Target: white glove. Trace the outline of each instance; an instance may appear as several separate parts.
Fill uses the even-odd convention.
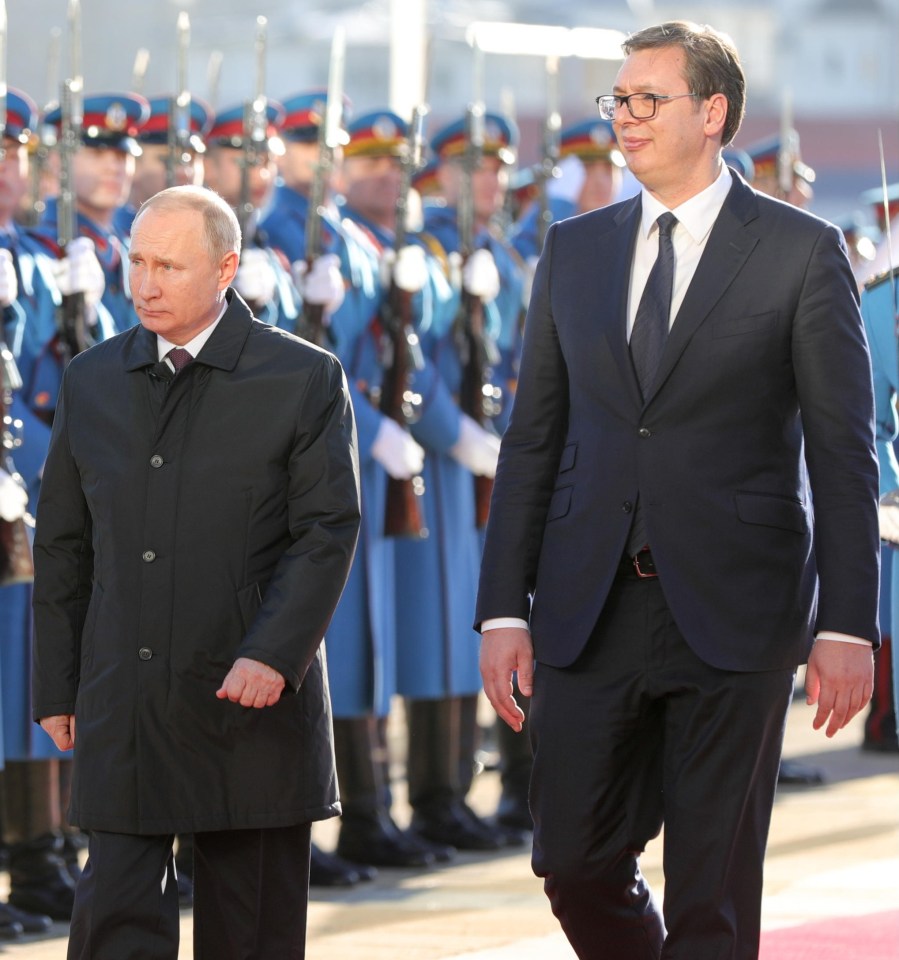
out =
[[[474,474],[493,478],[496,473],[500,444],[500,438],[484,429],[469,416],[462,413],[459,438],[449,451],[452,457]]]
[[[340,260],[336,253],[327,253],[316,258],[310,271],[306,261],[298,261],[293,264],[293,273],[294,281],[301,296],[306,303],[323,305],[327,313],[334,313],[341,305],[345,297],[345,285],[340,270]]]
[[[494,300],[500,291],[501,284],[498,270],[492,255],[489,250],[483,248],[474,251],[468,258],[462,269],[462,286],[467,293],[486,302]]]
[[[0,248],[0,307],[4,307],[13,303],[18,298],[18,283],[11,251],[5,248]]]
[[[526,311],[529,307],[536,268],[539,257],[531,255],[525,262],[522,272],[522,306]]]
[[[393,479],[406,480],[419,474],[423,468],[425,451],[411,436],[409,432],[389,417],[383,417],[371,449],[373,457]]]
[[[242,249],[238,270],[234,282],[234,287],[244,300],[256,304],[269,304],[274,298],[277,282],[275,271],[268,252],[256,246]]]
[[[53,264],[53,273],[60,293],[64,296],[83,292],[87,306],[93,307],[99,302],[105,289],[105,278],[103,269],[96,255],[93,241],[87,237],[77,237],[66,246],[66,256]]]
[[[561,176],[547,180],[547,196],[577,204],[586,179],[586,172],[583,162],[576,156],[570,155],[557,164]]]
[[[24,516],[27,510],[28,494],[21,482],[13,477],[6,469],[0,466],[0,516],[3,520],[11,522],[19,519]]]
[[[428,276],[425,252],[422,247],[415,245],[405,245],[398,253],[391,249],[385,250],[379,265],[381,283],[384,290],[390,287],[391,279],[395,281],[398,288],[409,293],[417,293],[425,286]]]
[[[880,535],[880,539],[888,542],[899,547],[899,490],[892,490],[882,496],[879,503],[878,512]]]

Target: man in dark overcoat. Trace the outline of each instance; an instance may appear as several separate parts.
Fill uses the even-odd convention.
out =
[[[76,357],[65,373],[39,502],[36,541],[34,714],[59,747],[76,751],[70,819],[90,833],[89,858],[76,894],[68,957],[101,960],[177,957],[179,920],[172,854],[173,834],[195,833],[194,956],[221,960],[304,957],[310,822],[339,815],[327,685],[320,643],[349,572],[360,522],[355,427],[342,368],[332,355],[256,319],[230,287],[239,263],[240,233],[234,213],[216,194],[199,187],[175,187],[144,203],[132,230],[129,285],[142,324]]]

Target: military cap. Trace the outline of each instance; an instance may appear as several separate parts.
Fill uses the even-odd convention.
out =
[[[344,156],[348,158],[356,156],[402,156],[405,150],[408,125],[399,115],[388,110],[376,110],[365,114],[351,121],[347,126],[348,141],[344,148]]]
[[[168,142],[169,124],[171,112],[171,96],[162,96],[149,99],[150,114],[148,118],[138,129],[137,138],[140,143],[153,144],[164,144]],[[213,118],[211,109],[204,101],[192,97],[190,102],[188,122],[190,134],[190,146],[196,152],[201,153],[205,151],[204,137],[210,127]]]
[[[886,227],[884,212],[884,192],[882,187],[877,187],[865,191],[860,195],[859,200],[864,206],[872,209],[881,231],[885,231]],[[886,202],[889,218],[891,222],[899,213],[899,182],[887,185],[886,196]]]
[[[285,116],[280,125],[280,132],[283,139],[292,142],[313,142],[317,140],[320,127],[325,117],[327,105],[327,89],[319,89],[295,95],[283,101]],[[349,98],[343,95],[341,123],[345,123],[351,106]],[[345,144],[348,138],[345,131],[341,130],[340,142]]]
[[[745,151],[753,162],[755,178],[776,175],[778,160],[782,147],[782,140],[780,134],[776,134],[746,147]],[[797,155],[793,162],[793,174],[809,183],[814,183],[816,176],[815,171],[809,166],[800,160]]]
[[[243,147],[245,105],[242,103],[223,110],[216,114],[206,136],[207,146],[221,146],[239,148]],[[265,109],[267,125],[266,130],[267,145],[275,152],[280,152],[279,130],[285,115],[284,107],[278,101],[268,100]]]
[[[104,147],[121,150],[136,156],[140,155],[141,149],[135,138],[136,132],[149,116],[149,104],[142,96],[131,93],[86,95],[82,101],[82,121],[81,140],[86,147]],[[59,129],[61,125],[61,107],[57,105],[47,112],[44,123]]]
[[[483,155],[488,156],[495,156],[508,165],[514,163],[519,136],[517,125],[510,119],[495,113],[488,112],[484,114],[483,135]],[[444,127],[430,139],[432,152],[442,161],[463,156],[466,146],[466,129],[467,119],[463,117]]]
[[[618,148],[611,122],[598,118],[591,118],[574,124],[562,130],[559,139],[559,158],[563,159],[573,155],[585,162],[605,160],[619,167],[624,167],[624,159]]]
[[[745,150],[730,147],[722,151],[722,157],[726,165],[736,170],[746,181],[751,183],[755,176],[755,166],[753,160]]]
[[[31,132],[35,131],[38,123],[38,111],[36,105],[27,94],[10,86],[7,90],[6,103],[6,119],[5,136],[23,143],[27,143]]]
[[[510,177],[509,190],[518,206],[523,206],[530,201],[536,199],[540,194],[540,178],[538,174],[542,171],[542,165],[519,168],[514,171]]]
[[[438,161],[431,160],[413,175],[411,185],[418,192],[421,197],[430,197],[439,196],[441,192],[440,186],[437,175],[437,171],[439,166]]]

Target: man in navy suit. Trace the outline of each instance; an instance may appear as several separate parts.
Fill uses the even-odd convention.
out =
[[[630,200],[552,225],[535,274],[514,410],[504,437],[486,539],[477,612],[485,690],[500,717],[517,730],[523,717],[511,693],[515,670],[523,695],[532,695],[530,733],[535,755],[530,801],[535,824],[533,866],[578,957],[593,960],[749,960],[758,956],[763,859],[795,667],[807,659],[806,700],[818,706],[812,724],[832,736],[866,705],[871,694],[873,647],[879,644],[877,483],[870,362],[850,266],[839,230],[818,218],[755,192],[720,159],[741,124],[745,98],[744,75],[731,40],[710,28],[673,21],[630,36],[613,91],[598,101],[643,192]],[[664,916],[639,870],[639,853],[665,822]]]

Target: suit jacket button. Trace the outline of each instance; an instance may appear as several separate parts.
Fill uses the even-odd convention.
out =
[[[650,428],[642,427],[638,431],[638,435],[642,438],[647,439],[645,438],[650,438],[652,435]]]
[[[152,456],[150,460],[150,465],[154,468],[160,468],[164,464],[164,460],[162,456],[157,454]]]
[[[627,514],[632,513],[633,506],[632,502],[628,501],[624,501],[622,505],[623,512]]]
[[[146,647],[139,648],[138,654],[139,658],[144,661],[148,661],[152,658],[153,654],[151,649]]]
[[[153,562],[156,558],[155,552],[151,550],[143,551],[142,558],[144,562],[149,563]]]

